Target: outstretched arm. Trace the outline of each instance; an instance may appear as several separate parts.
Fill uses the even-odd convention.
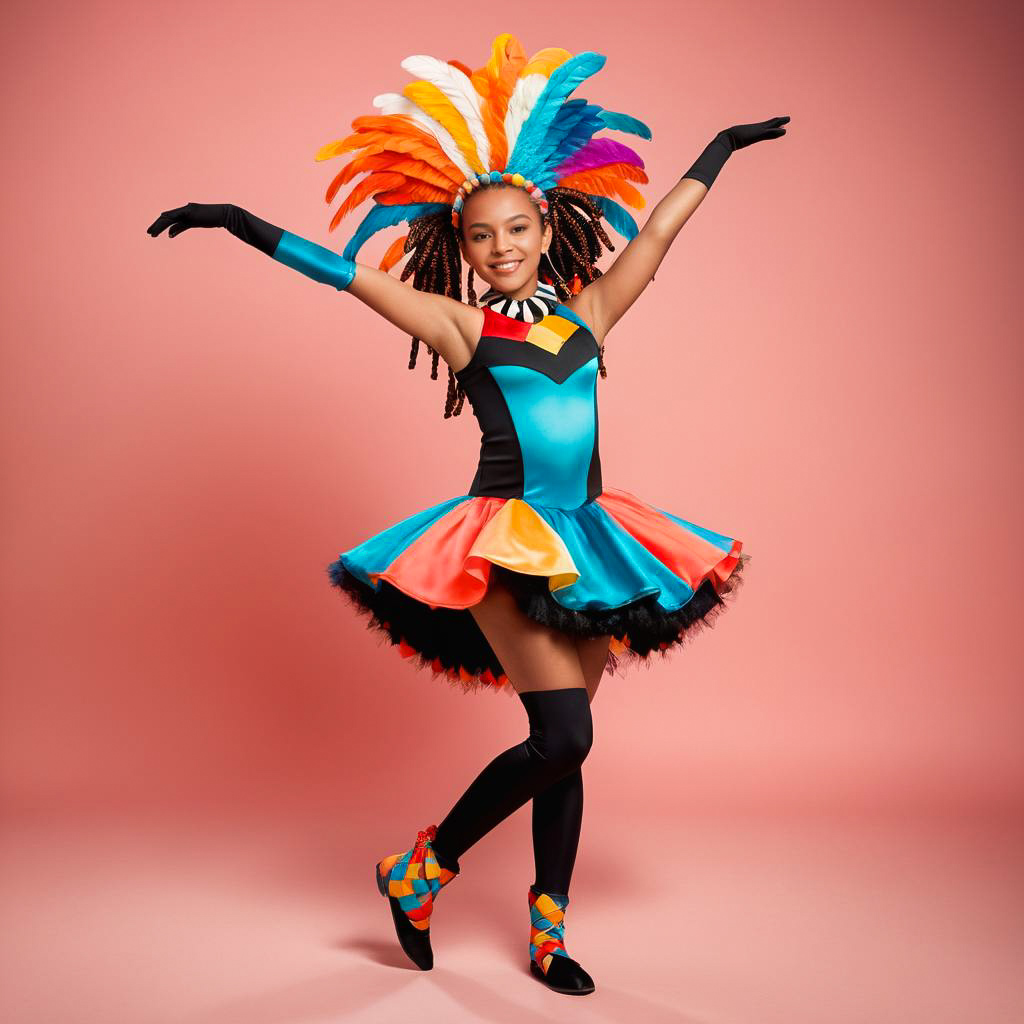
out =
[[[470,319],[473,309],[454,299],[417,290],[377,268],[350,260],[333,251],[271,224],[233,204],[191,204],[163,212],[147,231],[155,238],[167,227],[171,238],[192,227],[223,227],[238,238],[274,259],[316,281],[351,293],[410,336],[419,337],[457,369],[467,362],[471,353],[468,340],[477,325]]]
[[[585,287],[582,293],[589,314],[603,339],[654,278],[656,272],[678,233],[705,197],[723,165],[733,151],[758,141],[784,136],[788,115],[755,124],[734,126],[719,133],[672,190],[655,206],[643,227],[602,276]]]

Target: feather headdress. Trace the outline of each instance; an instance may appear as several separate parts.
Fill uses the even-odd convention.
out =
[[[379,94],[372,102],[382,113],[353,120],[353,134],[319,148],[317,162],[360,150],[329,184],[325,199],[331,204],[341,187],[365,172],[332,217],[328,230],[335,230],[343,217],[372,195],[375,203],[347,244],[342,256],[353,261],[362,245],[377,231],[426,215],[449,210],[456,227],[466,195],[482,184],[501,181],[525,188],[546,213],[545,190],[560,185],[589,195],[611,227],[628,240],[639,232],[635,221],[618,200],[638,210],[646,205],[642,194],[628,182],[647,183],[643,160],[631,148],[611,139],[593,137],[607,128],[651,139],[650,128],[632,116],[607,110],[583,99],[568,99],[575,89],[604,66],[607,57],[588,51],[574,56],[562,48],[544,48],[528,58],[514,35],[504,33],[493,40],[489,62],[474,71],[460,61],[410,55],[400,65],[417,78],[400,93]],[[389,246],[380,267],[387,271],[402,256],[406,234]]]

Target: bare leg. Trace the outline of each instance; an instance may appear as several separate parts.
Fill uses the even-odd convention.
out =
[[[481,602],[469,609],[491,645],[516,691],[520,693],[532,690],[587,686],[573,638],[528,619],[519,609],[513,595],[493,578],[489,588]]]
[[[611,636],[603,636],[602,637],[577,639],[576,646],[578,656],[591,702],[593,701],[605,670]]]

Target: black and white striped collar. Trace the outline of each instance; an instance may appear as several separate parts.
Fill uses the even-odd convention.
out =
[[[480,304],[512,318],[529,323],[533,323],[552,313],[559,302],[554,286],[543,282],[538,282],[538,287],[532,296],[522,299],[514,299],[493,288],[486,292],[480,299]]]

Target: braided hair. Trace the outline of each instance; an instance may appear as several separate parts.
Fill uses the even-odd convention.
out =
[[[549,206],[546,217],[534,203],[540,217],[542,232],[550,222],[553,239],[538,271],[538,279],[553,286],[560,301],[564,301],[602,275],[596,264],[603,251],[602,244],[613,252],[615,248],[601,224],[602,211],[588,194],[569,187],[552,187],[544,192]],[[462,257],[450,209],[412,219],[403,252],[414,253],[402,270],[401,281],[413,276],[413,286],[420,290],[462,300]],[[466,393],[449,365],[444,418],[461,415]],[[439,352],[423,341],[431,355],[431,379],[438,379]],[[470,305],[477,305],[473,270],[470,266],[467,288]],[[408,369],[415,368],[421,338],[413,336]],[[607,377],[603,344],[599,347],[598,365],[601,378]],[[481,188],[508,188],[517,186],[496,182]]]

